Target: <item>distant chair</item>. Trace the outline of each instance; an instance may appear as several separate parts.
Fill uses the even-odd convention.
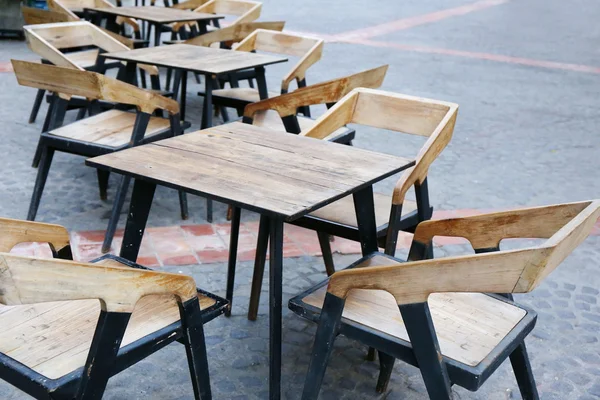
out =
[[[210,293],[197,289],[193,278],[184,275],[153,271],[114,256],[106,256],[94,263],[64,261],[71,258],[69,234],[63,226],[0,218],[0,307],[0,321],[3,331],[0,347],[0,378],[35,398],[101,399],[110,378],[175,341],[179,341],[185,345],[195,398],[206,400],[212,398],[203,325],[223,313],[228,306],[224,300]],[[49,244],[56,258],[46,259],[7,254],[15,245],[25,242],[40,242]]]
[[[453,399],[451,385],[457,385],[472,391],[478,390],[506,358],[510,359],[522,397],[528,400],[539,399],[524,340],[534,327],[537,317],[534,311],[513,302],[512,293],[527,293],[533,290],[586,238],[600,216],[600,200],[589,201],[507,211],[462,218],[426,221],[417,226],[407,263],[381,253],[369,254],[344,270],[336,272],[327,280],[290,300],[290,308],[299,315],[319,324],[316,334],[302,399],[317,399],[336,336],[341,334],[379,349],[382,368],[377,388],[381,392],[385,391],[396,358],[419,368],[430,399]],[[435,236],[465,237],[478,254],[425,260]],[[520,249],[499,251],[500,241],[512,238],[547,238],[541,245]]]
[[[190,126],[186,123],[182,128],[179,113],[179,106],[176,101],[97,73],[22,61],[12,60],[17,79],[20,85],[47,90],[53,93],[52,116],[49,122],[48,130],[41,134],[38,146],[41,156],[35,185],[27,217],[28,221],[35,219],[55,150],[87,157],[92,157],[182,134],[184,129]],[[107,252],[110,248],[130,181],[130,177],[124,177],[116,194],[102,250]],[[89,107],[91,117],[63,126],[64,119],[68,104],[68,98],[77,95],[91,100]],[[107,101],[136,107],[137,112],[130,112],[114,109],[99,113],[98,101]],[[108,172],[97,170],[101,198],[106,200],[109,176]],[[182,218],[186,219],[188,215],[186,196],[184,192],[179,192],[179,196]],[[160,118],[151,116],[157,110],[163,110],[169,113],[169,118]]]

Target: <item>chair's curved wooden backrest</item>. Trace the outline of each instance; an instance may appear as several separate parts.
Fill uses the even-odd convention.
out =
[[[282,31],[286,22],[280,21],[273,21],[271,22],[257,22],[239,23],[223,28],[189,39],[184,42],[186,44],[208,47],[216,43],[227,42],[240,42],[257,29],[263,29],[277,31]]]
[[[64,13],[70,16],[72,21],[82,20],[71,10],[78,8],[111,8],[116,6],[106,0],[47,0],[48,8],[53,11]],[[131,18],[118,16],[116,19],[116,23],[120,25],[125,23],[131,26],[135,32],[139,32],[140,28],[139,24]]]
[[[261,13],[262,3],[244,0],[210,0],[210,1],[193,10],[197,12],[212,14],[232,15],[239,17],[232,21],[231,20],[231,25],[246,22],[252,22],[259,18]]]
[[[82,96],[90,100],[103,100],[132,105],[136,106],[140,111],[150,114],[157,109],[162,109],[167,111],[172,115],[179,113],[179,106],[176,101],[98,73],[74,69],[16,60],[11,60],[17,79],[20,85],[51,91],[67,98],[74,95]]]
[[[26,25],[34,25],[41,24],[58,23],[76,21],[80,19],[74,15],[74,18],[67,14],[60,12],[49,10],[45,10],[37,8],[31,7],[22,6],[21,8],[24,21]]]
[[[296,114],[298,108],[311,105],[335,103],[341,99],[353,90],[360,87],[367,88],[379,88],[382,84],[388,69],[388,65],[384,65],[379,67],[343,77],[322,82],[298,89],[292,92],[250,104],[245,107],[244,114],[245,117],[252,118],[257,111],[264,110],[276,110],[281,118]]]
[[[319,119],[312,128],[301,134],[305,136],[322,139],[328,136],[337,129],[349,123],[353,123],[410,134],[429,137],[426,142],[418,153],[415,166],[405,171],[396,186],[393,198],[393,204],[402,204],[406,193],[413,184],[422,184],[426,177],[431,164],[448,144],[452,136],[458,111],[458,104],[422,98],[378,90],[360,88],[354,90],[347,95]]]
[[[30,242],[42,242],[47,243],[55,250],[59,250],[70,245],[70,240],[68,231],[63,227],[59,225],[11,219],[7,218],[0,218],[0,252],[8,253],[18,244]]]
[[[312,38],[302,35],[258,29],[243,40],[235,49],[237,51],[252,51],[256,50],[279,54],[283,54],[291,56],[300,57],[299,61],[283,79],[281,84],[282,94],[288,91],[289,85],[294,79],[299,82],[304,80],[308,68],[321,59],[324,43],[323,39]]]
[[[75,21],[71,22],[33,25],[24,26],[25,34],[29,48],[37,54],[46,59],[55,65],[82,70],[82,68],[68,58],[70,57],[60,50],[64,49],[88,46],[93,46],[101,49],[107,52],[116,52],[130,50],[130,48],[100,28],[86,21]],[[158,75],[158,70],[155,66],[143,65],[138,66],[152,75]]]
[[[346,270],[337,272],[332,276],[328,291],[339,297],[345,297],[350,289],[378,289],[390,292],[399,304],[419,303],[425,302],[431,293],[446,292],[519,293],[530,292],[568,256],[588,235],[600,217],[600,200],[525,209],[440,221],[425,221],[418,225],[414,238],[421,244],[437,235],[449,235],[465,237],[476,246],[493,246],[503,238],[530,237],[549,238],[541,245],[523,249],[492,252],[488,253],[410,262],[387,266],[375,266],[358,270]]]

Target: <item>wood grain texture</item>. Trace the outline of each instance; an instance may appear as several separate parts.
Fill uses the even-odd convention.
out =
[[[307,69],[321,59],[324,44],[323,40],[295,34],[258,29],[243,40],[234,50],[242,52],[261,51],[270,53],[290,55],[301,58],[288,73],[284,77],[281,84],[282,91],[288,91],[290,83],[294,80],[299,81],[305,79]]]
[[[340,127],[349,123],[353,123],[410,134],[429,137],[416,157],[416,165],[403,173],[395,187],[393,195],[393,204],[399,205],[403,203],[407,192],[414,184],[422,184],[427,175],[430,166],[447,145],[452,137],[458,110],[457,104],[365,88],[357,88],[348,94],[318,120],[311,130],[302,133],[302,135],[315,138],[324,138]]]
[[[59,225],[36,222],[19,220],[4,218],[0,218],[0,252],[7,253],[11,251],[14,246],[20,243],[33,242],[49,243],[56,251],[69,245],[70,243],[69,233],[65,228]]]
[[[47,0],[47,5],[50,10],[64,13],[70,16],[72,21],[81,20],[74,12],[81,12],[86,8],[94,7],[103,8],[112,8],[116,6],[107,0]],[[136,32],[140,32],[140,26],[133,18],[119,17],[115,20],[118,25],[127,24]]]
[[[393,295],[399,305],[427,301],[430,294],[448,292],[509,293],[523,293],[531,291],[569,255],[587,236],[600,216],[600,200],[579,203],[582,210],[567,222],[563,216],[563,226],[544,243],[538,246],[523,249],[412,262],[358,269],[347,270],[336,272],[330,279],[328,291],[339,297],[346,297],[351,289],[374,289],[387,291]],[[512,223],[510,219],[496,219],[496,222],[510,227]],[[475,229],[480,226],[483,215],[474,220]],[[514,228],[507,228],[508,233],[514,232]],[[534,234],[540,232],[533,229]]]
[[[253,32],[258,29],[263,29],[277,31],[282,31],[286,22],[280,21],[275,21],[271,22],[260,22],[238,23],[194,37],[183,42],[186,44],[208,47],[216,43],[227,42],[237,43],[244,39]]]
[[[134,105],[141,111],[151,114],[157,109],[163,109],[172,114],[179,114],[179,105],[175,100],[167,98],[123,82],[97,73],[75,69],[64,68],[23,61],[11,60],[15,74],[20,85],[42,89],[70,96],[77,95],[92,100],[104,100],[118,103]]]
[[[246,23],[254,21],[260,17],[262,3],[244,0],[211,0],[200,6],[193,11],[196,12],[219,15],[232,15],[238,17],[234,20],[230,22],[233,25],[240,23]]]
[[[186,301],[197,296],[195,281],[189,276],[128,268],[120,268],[52,259],[41,259],[15,256],[4,253],[0,255],[0,303],[7,305],[19,305],[58,301],[93,299],[99,299],[104,310],[111,312],[132,312],[138,300],[146,295],[175,295],[182,301]]]
[[[87,165],[145,177],[165,185],[225,200],[261,212],[278,214],[292,220],[330,202],[353,192],[359,188],[390,175],[411,165],[411,160],[372,152],[347,146],[290,135],[284,135],[259,127],[236,122],[228,124],[87,160]]]
[[[123,52],[102,54],[107,58],[156,65],[166,67],[177,68],[205,74],[219,74],[287,61],[287,59],[270,55],[257,54],[245,52],[238,52],[229,50],[209,48],[185,44],[176,44],[172,45],[139,49]]]
[[[52,11],[52,7],[50,10],[45,10],[37,8],[32,7],[28,7],[22,6],[21,9],[25,25],[31,25],[53,23],[57,23],[73,21],[77,21],[80,19],[73,14],[73,16],[67,13]]]
[[[430,295],[428,302],[432,318],[442,355],[470,366],[477,366],[510,332],[526,314],[524,310],[484,294],[474,293],[439,293]],[[347,321],[351,321],[399,339],[410,342],[401,314],[393,296],[385,291],[356,289],[351,291],[346,299],[342,318]],[[317,308],[321,308],[325,297],[326,289],[324,286],[303,299],[304,302]]]
[[[253,125],[267,128],[275,131],[286,132],[286,129],[281,118],[277,112],[272,110],[265,111],[259,111],[254,114],[253,121]],[[300,115],[296,116],[301,132],[310,129],[317,121],[313,119]],[[343,127],[338,129],[331,134],[332,138],[336,137],[347,132],[347,128]]]
[[[352,196],[347,196],[318,210],[314,211],[310,215],[318,218],[348,226],[358,228],[354,203]],[[392,199],[390,195],[378,193],[373,193],[376,219],[376,224],[378,228],[385,226],[389,222]],[[409,214],[417,209],[417,203],[413,201],[405,200],[403,204],[402,211],[403,216]]]
[[[170,8],[173,8],[183,10],[193,10],[208,2],[210,0],[190,0],[186,1],[177,3],[179,4],[175,4]]]
[[[74,122],[49,132],[50,135],[63,137],[88,143],[92,143],[110,147],[117,148],[128,145],[133,145],[131,138],[137,114],[118,110],[110,110],[105,112]],[[147,139],[159,133],[162,133],[170,129],[170,123],[169,119],[156,117],[151,117],[145,132],[144,138]]]
[[[236,99],[248,102],[255,102],[260,101],[260,95],[258,89],[252,88],[238,87],[240,88],[230,88],[218,89],[213,91],[213,97],[223,97],[232,99]],[[280,94],[278,92],[270,91],[268,93],[269,97],[273,96],[277,96]]]
[[[99,300],[77,300],[75,301],[41,303],[32,305],[10,306],[0,305],[0,333],[3,339],[0,343],[0,352],[7,355],[48,378],[55,379],[84,366],[101,308]],[[180,314],[175,298],[168,295],[149,295],[141,298],[136,304],[120,347],[124,347],[179,320]],[[199,294],[201,309],[210,307],[216,302],[212,299]]]
[[[187,22],[211,20],[224,18],[220,15],[201,13],[181,9],[151,6],[132,6],[130,7],[98,8],[96,7],[85,7],[99,13],[114,15],[147,21],[160,24],[165,24],[177,22]]]
[[[291,115],[295,115],[299,107],[321,104],[334,103],[340,100],[353,89],[361,87],[370,88],[376,88],[380,87],[387,72],[388,65],[378,67],[340,78],[330,80],[298,89],[290,93],[284,94],[266,99],[247,105],[244,111],[244,115],[253,119],[256,112],[267,110],[274,110],[282,117]]]

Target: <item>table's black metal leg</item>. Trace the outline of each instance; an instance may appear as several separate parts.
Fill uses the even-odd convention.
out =
[[[136,179],[134,183],[130,207],[128,215],[123,240],[120,252],[120,256],[134,262],[136,262],[143,235],[151,207],[154,194],[156,188],[156,184]]]
[[[231,315],[232,302],[234,287],[237,256],[239,233],[240,225],[241,209],[238,207],[232,207],[232,213],[230,237],[229,249],[228,268],[226,294],[226,298],[229,302],[229,309],[224,312],[227,317]]]
[[[153,24],[154,28],[154,44],[156,47],[160,45],[160,40],[162,31],[161,30],[161,25],[159,24]]]
[[[270,266],[269,270],[270,276],[269,301],[270,305],[270,378],[270,399],[280,399],[281,371],[282,335],[282,275],[283,253],[283,219],[276,217],[269,218],[270,228]]]
[[[185,120],[186,103],[187,87],[187,81],[188,71],[186,70],[182,70],[181,73],[181,89],[180,106],[180,110],[181,118],[184,122]]]
[[[260,99],[264,99],[268,98],[268,92],[265,74],[265,68],[263,67],[258,67],[254,70],[256,70],[256,77],[257,83]]]
[[[373,192],[372,186],[369,186],[353,194],[354,203],[358,226],[363,256],[374,252],[378,251],[377,234],[377,230],[374,207]]]
[[[117,79],[137,86],[137,62],[128,61],[126,65],[124,71],[122,68],[117,75]]]
[[[117,24],[116,20],[117,16],[110,15],[106,15],[106,29],[112,32],[119,34],[119,30],[120,28],[119,24]]]
[[[205,92],[202,117],[201,129],[205,129],[211,127],[212,127],[212,110],[213,106],[212,101],[212,94],[214,78],[210,76],[205,76]]]

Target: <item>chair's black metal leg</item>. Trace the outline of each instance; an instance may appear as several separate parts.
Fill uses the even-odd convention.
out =
[[[369,186],[353,194],[353,197],[358,226],[363,256],[378,251],[377,235],[377,231],[374,207],[373,190],[372,186]]]
[[[213,221],[213,200],[211,199],[206,199],[206,219],[208,223],[212,223]]]
[[[195,399],[210,400],[212,397],[210,383],[210,379],[204,333],[200,306],[197,299],[193,299],[181,305],[183,309],[181,316],[182,325],[184,333],[184,339],[189,368],[194,391]]]
[[[257,318],[263,279],[269,240],[269,227],[268,218],[262,215],[260,218],[257,243],[256,249],[253,275],[251,287],[251,292],[249,302],[248,319],[254,322]]]
[[[403,305],[399,307],[411,342],[412,347],[430,399],[438,400],[448,400],[452,399],[451,386],[447,370],[444,364],[427,302]]]
[[[31,112],[28,123],[34,123],[36,119],[45,93],[45,89],[38,89]]]
[[[75,399],[101,399],[114,366],[115,361],[131,314],[127,313],[101,311],[95,332],[84,369],[86,373],[82,374],[81,382]]]
[[[533,374],[532,369],[524,342],[523,342],[510,354],[510,359],[521,394],[522,398],[525,400],[538,400],[539,396]]]
[[[268,98],[268,92],[266,80],[265,75],[265,68],[263,67],[259,67],[255,69],[256,71],[256,77],[259,94],[261,100],[264,99]]]
[[[35,184],[27,216],[27,220],[34,221],[37,213],[46,181],[55,150],[42,144],[42,153]]]
[[[118,190],[114,201],[112,210],[104,240],[102,247],[102,252],[109,252],[115,232],[118,224],[119,218],[127,193],[128,188],[132,177],[124,176]]]
[[[143,88],[147,88],[146,73],[143,69],[141,69],[139,70],[141,85]]]
[[[103,200],[107,200],[107,192],[109,180],[110,172],[108,171],[97,169],[97,176],[99,188],[100,199]]]
[[[173,69],[171,68],[167,68],[166,79],[165,89],[168,90],[170,90],[172,77],[173,73]],[[175,95],[176,97],[176,94]]]
[[[52,96],[52,99],[51,99],[49,104],[44,122],[42,128],[41,132],[47,132],[49,128],[52,115],[55,107],[56,97],[57,96]]]
[[[330,243],[330,239],[329,234],[321,232],[317,232],[319,242],[326,270],[328,276],[331,276],[335,271],[335,267],[332,254]]]
[[[231,227],[229,249],[228,266],[226,292],[226,298],[229,302],[229,309],[225,311],[225,316],[230,316],[231,312],[235,278],[238,245],[240,224],[241,210],[239,207],[232,207]]]
[[[184,122],[185,120],[186,105],[187,89],[187,80],[188,72],[187,70],[183,70],[182,72],[181,70],[181,89],[180,106],[180,110],[181,118]]]
[[[137,258],[143,235],[151,207],[154,194],[156,188],[156,184],[136,179],[134,183],[130,206],[122,244],[119,256],[135,262]]]
[[[282,274],[283,252],[283,219],[278,217],[269,217],[270,235],[270,285],[269,289],[270,307],[270,368],[269,381],[270,385],[269,396],[271,400],[276,400],[281,398],[281,365],[282,343]]]
[[[312,351],[308,372],[306,376],[302,397],[302,400],[316,400],[320,390],[325,373],[328,361],[333,348],[334,342],[338,332],[341,321],[345,300],[327,292],[321,313]]]
[[[32,167],[34,168],[38,168],[41,159],[43,148],[42,144],[42,140],[41,137],[38,141],[38,144],[36,148],[32,162]]]
[[[160,45],[160,42],[162,30],[162,26],[158,24],[154,24],[154,44],[156,47]]]
[[[181,75],[182,71],[178,69],[176,69],[173,75],[173,86],[172,90],[174,94],[174,99],[179,99],[180,102],[181,100],[181,93],[179,93],[181,80]]]
[[[394,357],[380,351],[378,351],[379,358],[380,364],[380,371],[376,388],[377,393],[384,393],[387,389],[393,369],[395,359]]]
[[[376,360],[377,352],[374,347],[369,347],[368,352],[366,358],[366,360],[372,362]]]
[[[222,116],[222,118],[225,124],[226,123],[230,121],[230,120],[227,109],[225,106],[221,106],[223,107],[220,107],[220,111]]]
[[[386,235],[385,255],[386,254],[394,256],[396,251],[397,245],[397,240],[399,232],[399,228],[398,227],[400,222],[402,211],[402,205],[392,205],[390,214],[390,218]]]
[[[212,109],[213,107],[212,94],[214,79],[210,76],[205,76],[205,93],[204,98],[202,118],[201,129],[205,129],[211,127],[212,127]]]
[[[180,211],[182,220],[187,220],[189,217],[189,212],[188,207],[187,196],[186,192],[182,191],[179,191],[178,194],[179,195]]]
[[[83,107],[79,109],[77,113],[76,120],[78,121],[84,118],[87,111],[87,107]]]

